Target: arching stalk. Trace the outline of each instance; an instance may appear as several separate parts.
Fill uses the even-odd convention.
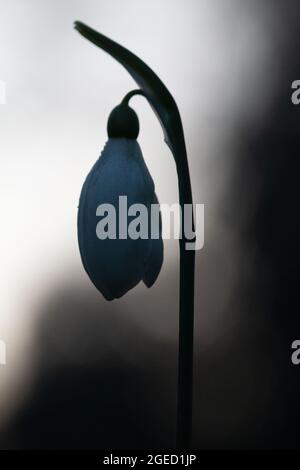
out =
[[[123,103],[128,103],[131,97],[138,94],[143,95],[148,101],[160,121],[164,134],[164,138],[172,153],[175,161],[178,177],[179,199],[183,222],[184,216],[185,204],[192,204],[192,194],[185,142],[181,118],[175,101],[166,87],[154,72],[140,59],[127,49],[98,32],[80,22],[75,22],[75,29],[86,38],[107,52],[124,66],[141,89],[131,91],[123,98]],[[186,240],[184,230],[182,230],[182,236],[179,241],[180,255],[180,280],[179,325],[178,368],[177,413],[176,445],[178,449],[189,449],[191,440],[192,418],[193,363],[193,338],[194,316],[194,282],[195,250],[186,250]]]

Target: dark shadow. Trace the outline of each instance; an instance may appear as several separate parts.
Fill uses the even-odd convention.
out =
[[[157,342],[131,321],[125,309],[113,304],[107,304],[94,289],[86,291],[74,283],[50,294],[42,307],[36,331],[36,379],[29,397],[2,436],[3,446],[7,448],[39,449],[44,448],[65,449],[110,448],[151,448],[172,447],[174,438],[175,385],[176,381],[174,362],[176,355],[173,345]]]

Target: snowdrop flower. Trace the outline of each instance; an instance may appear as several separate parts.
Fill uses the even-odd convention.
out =
[[[108,301],[122,296],[142,280],[148,288],[152,286],[159,274],[163,260],[163,244],[160,227],[158,230],[160,238],[152,239],[150,235],[146,238],[133,239],[127,236],[121,239],[117,226],[116,238],[106,237],[98,238],[96,230],[97,224],[100,220],[96,209],[102,204],[111,204],[115,209],[117,225],[119,224],[119,196],[126,196],[128,208],[133,204],[143,204],[150,214],[151,204],[158,204],[153,180],[146,165],[137,139],[139,131],[139,122],[135,111],[126,103],[122,103],[112,111],[109,117],[107,129],[109,138],[100,157],[92,168],[85,181],[81,193],[78,211],[78,238],[81,257],[84,267],[92,282]]]
[[[136,115],[127,107],[118,107],[114,111],[108,124],[109,141],[100,160],[96,164],[87,179],[82,191],[80,202],[78,223],[79,243],[83,262],[90,277],[94,283],[108,299],[121,296],[142,279],[149,287],[157,277],[163,260],[163,247],[161,239],[153,240],[108,240],[98,243],[94,233],[94,211],[99,199],[115,201],[116,197],[123,193],[127,194],[130,200],[149,204],[153,201],[157,202],[153,182],[145,164],[136,140],[138,133],[138,121]],[[75,21],[75,28],[80,34],[98,47],[107,52],[123,66],[135,81],[139,88],[127,94],[122,103],[126,104],[132,95],[142,94],[147,100],[160,122],[165,140],[171,151],[176,165],[180,208],[184,211],[185,204],[193,205],[192,192],[184,134],[178,106],[166,86],[147,64],[126,48],[81,22]],[[179,303],[177,412],[176,437],[176,449],[190,449],[192,424],[193,352],[195,261],[195,251],[187,249],[185,235],[179,241],[180,262]]]

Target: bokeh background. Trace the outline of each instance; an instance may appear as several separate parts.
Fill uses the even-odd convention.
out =
[[[260,0],[109,0],[26,0],[0,0],[0,79],[6,82],[6,104],[0,106],[0,150],[1,278],[0,338],[7,344],[7,366],[0,366],[0,449],[49,448],[173,448],[175,432],[179,259],[177,241],[165,242],[165,263],[156,284],[149,290],[141,284],[120,300],[107,303],[92,285],[82,267],[77,244],[76,221],[78,200],[82,183],[106,141],[106,123],[109,112],[135,84],[118,63],[78,35],[71,24],[79,19],[129,48],[147,62],[165,82],[178,103],[184,125],[195,203],[205,203],[205,247],[196,255],[195,341],[193,448],[282,448],[299,446],[300,394],[300,369],[291,364],[291,341],[300,338],[300,321],[298,287],[300,255],[298,249],[300,110],[291,103],[291,81],[300,79],[299,36],[300,5],[298,1]],[[155,115],[141,96],[131,101],[140,118],[141,129],[139,141],[161,202],[172,204],[178,197],[175,167]]]

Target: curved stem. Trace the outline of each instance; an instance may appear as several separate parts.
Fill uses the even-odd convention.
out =
[[[192,411],[193,389],[193,350],[194,328],[194,282],[195,260],[195,250],[186,250],[184,237],[179,241],[180,249],[180,294],[179,317],[179,337],[178,360],[178,381],[177,404],[176,448],[181,449],[190,449],[192,430]],[[184,209],[181,202],[182,215],[184,213]],[[184,194],[181,199],[186,199]]]
[[[175,160],[178,177],[179,198],[183,222],[184,218],[185,204],[192,204],[192,195],[189,171],[184,136],[182,124],[178,108],[174,99],[165,85],[147,64],[129,50],[102,34],[80,22],[76,21],[75,28],[78,32],[90,41],[108,53],[122,65],[134,79],[141,90],[135,90],[126,95],[123,101],[128,102],[133,95],[138,94],[145,96],[158,118],[162,127],[166,143],[169,147]],[[195,251],[186,249],[186,238],[183,230],[182,236],[179,241],[180,253],[180,286],[179,331],[178,370],[177,419],[176,448],[186,450],[190,447],[192,420],[193,359],[194,294],[194,279]]]
[[[182,226],[182,235],[179,241],[180,257],[180,274],[179,329],[178,364],[177,412],[176,435],[176,449],[190,449],[192,429],[192,411],[193,389],[193,348],[194,326],[194,282],[195,260],[195,251],[186,249],[186,239],[184,231]],[[186,204],[192,204],[192,194],[188,166],[182,164],[179,169],[177,166],[180,205],[181,209],[182,221],[185,220],[184,213]],[[142,95],[147,99],[146,94],[140,89],[135,89],[126,94],[121,103],[128,104],[130,99],[136,95]],[[186,152],[185,145],[181,152]],[[182,160],[187,163],[187,158]]]
[[[126,94],[122,101],[122,104],[124,104],[128,105],[131,98],[136,95],[141,95],[147,98],[144,92],[140,89],[135,89],[137,90],[133,90]]]

